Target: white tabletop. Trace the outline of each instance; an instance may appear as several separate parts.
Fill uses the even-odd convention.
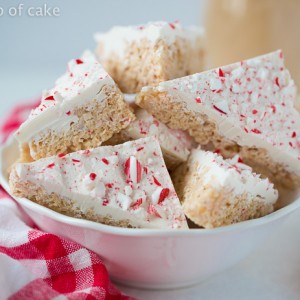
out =
[[[250,256],[236,266],[220,274],[216,275],[208,280],[190,288],[164,291],[148,291],[119,286],[121,290],[130,295],[145,300],[168,300],[203,299],[207,300],[212,299],[228,299],[232,300],[237,299],[275,300],[279,299],[290,300],[295,299],[300,299],[300,211],[293,213],[289,218],[282,226],[278,232],[276,232],[268,239]],[[38,96],[41,90],[51,86],[52,81],[65,70],[52,70],[47,67],[47,72],[42,69],[26,70],[19,70],[13,73],[8,70],[1,70],[0,75],[1,92],[0,103],[0,120],[11,107],[22,100],[27,101]],[[199,249],[199,255],[201,255],[201,249]]]

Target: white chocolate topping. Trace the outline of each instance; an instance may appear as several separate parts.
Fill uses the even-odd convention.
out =
[[[32,163],[20,163],[16,165],[16,171],[22,181],[30,181],[45,189],[47,193],[55,193],[66,199],[71,199],[82,212],[86,212],[91,209],[97,214],[104,217],[109,216],[115,221],[128,220],[132,226],[147,228],[187,228],[187,224],[178,198],[163,160],[158,141],[153,138],[145,138],[115,146],[107,146],[41,159]]]
[[[164,40],[168,44],[174,43],[175,39],[178,37],[186,39],[193,45],[198,38],[202,38],[204,34],[203,28],[193,26],[189,27],[184,27],[178,22],[170,23],[161,21],[159,22],[150,22],[146,24],[134,26],[116,26],[106,33],[95,33],[95,41],[102,44],[101,55],[101,59],[105,59],[114,53],[121,57],[123,56],[129,44],[135,41],[139,41],[146,39],[154,44],[159,40]]]
[[[241,159],[237,155],[231,159],[224,159],[219,155],[215,153],[204,151],[200,149],[193,149],[188,163],[193,166],[196,164],[198,165],[197,173],[201,174],[201,178],[204,185],[209,185],[220,191],[226,191],[232,195],[236,196],[241,195],[247,195],[248,199],[250,200],[256,197],[259,197],[265,201],[272,203],[275,203],[278,197],[278,191],[274,189],[274,185],[267,179],[262,179],[259,174],[253,173],[250,167],[242,163]]]
[[[146,87],[141,90],[145,92],[152,89],[169,93],[174,101],[185,102],[187,110],[204,114],[214,121],[220,135],[242,146],[255,147],[265,149],[273,160],[285,166],[289,171],[300,175],[300,115],[294,108],[296,89],[294,82],[284,65],[282,51],[279,50],[268,54],[223,67],[161,83],[156,88]]]
[[[103,68],[96,60],[95,56],[87,50],[80,59],[71,60],[68,65],[68,69],[66,73],[57,80],[54,88],[48,91],[44,91],[42,96],[41,103],[37,108],[32,111],[28,119],[23,123],[15,134],[16,139],[21,143],[28,142],[35,139],[39,139],[39,135],[48,130],[57,131],[61,132],[67,130],[72,122],[77,122],[78,118],[73,113],[74,107],[83,105],[94,99],[98,101],[102,101],[106,99],[105,93],[101,93],[102,87],[106,85],[115,87],[115,83]]]

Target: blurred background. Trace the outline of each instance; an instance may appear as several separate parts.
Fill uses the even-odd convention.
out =
[[[43,89],[51,88],[55,79],[65,71],[66,63],[69,59],[78,57],[85,48],[95,49],[95,44],[93,38],[93,34],[98,31],[105,31],[115,25],[131,25],[160,20],[174,21],[179,20],[185,25],[202,25],[206,27],[207,33],[207,39],[208,67],[214,67],[268,52],[279,48],[283,48],[287,63],[296,82],[300,83],[300,67],[298,61],[298,56],[300,52],[300,40],[297,29],[300,24],[300,0],[159,0],[85,0],[62,1],[56,0],[34,0],[14,1],[0,0],[0,36],[1,40],[0,57],[0,86],[1,90],[0,105],[0,118],[15,103],[22,101],[27,101],[38,97]],[[59,7],[59,16],[28,16],[27,11],[29,7],[37,8],[46,5],[49,11],[55,7]],[[18,11],[11,10],[11,14],[17,12],[16,16],[9,15],[9,8],[13,7],[17,8],[20,3],[24,5],[20,17]],[[32,13],[36,12],[33,8]]]
[[[43,89],[52,87],[55,79],[65,71],[67,61],[78,56],[87,48],[94,50],[95,46],[93,34],[98,31],[105,31],[116,25],[131,25],[144,23],[150,21],[167,20],[172,21],[179,20],[185,25],[200,24],[204,23],[202,13],[205,1],[193,0],[153,0],[149,1],[137,0],[69,0],[65,1],[53,0],[15,0],[0,0],[0,6],[6,11],[0,19],[0,54],[0,118],[14,103],[38,97]],[[8,9],[13,6],[17,8],[19,3],[24,3],[24,10],[31,6],[38,7],[47,3],[49,7],[59,7],[61,16],[55,17],[29,17],[23,10],[23,15],[13,17],[8,15]]]

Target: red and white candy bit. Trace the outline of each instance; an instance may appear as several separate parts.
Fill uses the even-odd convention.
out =
[[[102,158],[102,162],[107,165],[109,165],[109,161],[105,158]]]
[[[54,96],[52,96],[52,95],[47,97],[43,100],[50,100],[54,101],[54,99],[55,101]]]
[[[169,188],[164,188],[158,187],[154,192],[152,195],[152,200],[153,204],[161,204],[168,196],[170,192]]]
[[[162,217],[155,208],[152,204],[149,204],[147,211],[148,214],[151,215],[155,216],[159,218],[163,218]]]
[[[81,59],[77,59],[75,60],[76,64],[83,64],[83,61]]]
[[[87,149],[88,150],[84,150],[83,153],[85,155],[89,155],[91,152],[91,150]]]
[[[130,207],[131,209],[136,210],[142,205],[143,201],[143,199],[141,198],[137,199]]]
[[[157,186],[161,186],[161,183],[159,182],[155,176],[152,176],[154,182]]]
[[[133,156],[130,156],[126,161],[124,171],[127,177],[134,183],[140,183],[142,178],[143,168],[139,161]]]
[[[161,192],[159,197],[158,204],[161,204],[168,196],[170,191],[169,188],[163,188]]]
[[[97,175],[94,173],[90,173],[89,178],[90,176],[90,180],[94,181],[96,179]]]

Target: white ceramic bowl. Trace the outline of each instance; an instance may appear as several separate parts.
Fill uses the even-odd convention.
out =
[[[105,263],[111,276],[116,281],[128,285],[147,288],[170,288],[187,286],[201,281],[234,265],[251,253],[256,247],[265,241],[272,232],[276,231],[290,213],[300,207],[300,198],[285,207],[265,217],[215,229],[169,230],[135,229],[118,228],[100,224],[85,220],[68,217],[34,203],[27,199],[14,197],[17,202],[42,230],[59,235],[79,243],[99,254]],[[3,187],[10,193],[7,178],[7,168],[18,158],[18,149],[15,141],[11,138],[2,148],[0,152],[1,172],[0,180]]]

